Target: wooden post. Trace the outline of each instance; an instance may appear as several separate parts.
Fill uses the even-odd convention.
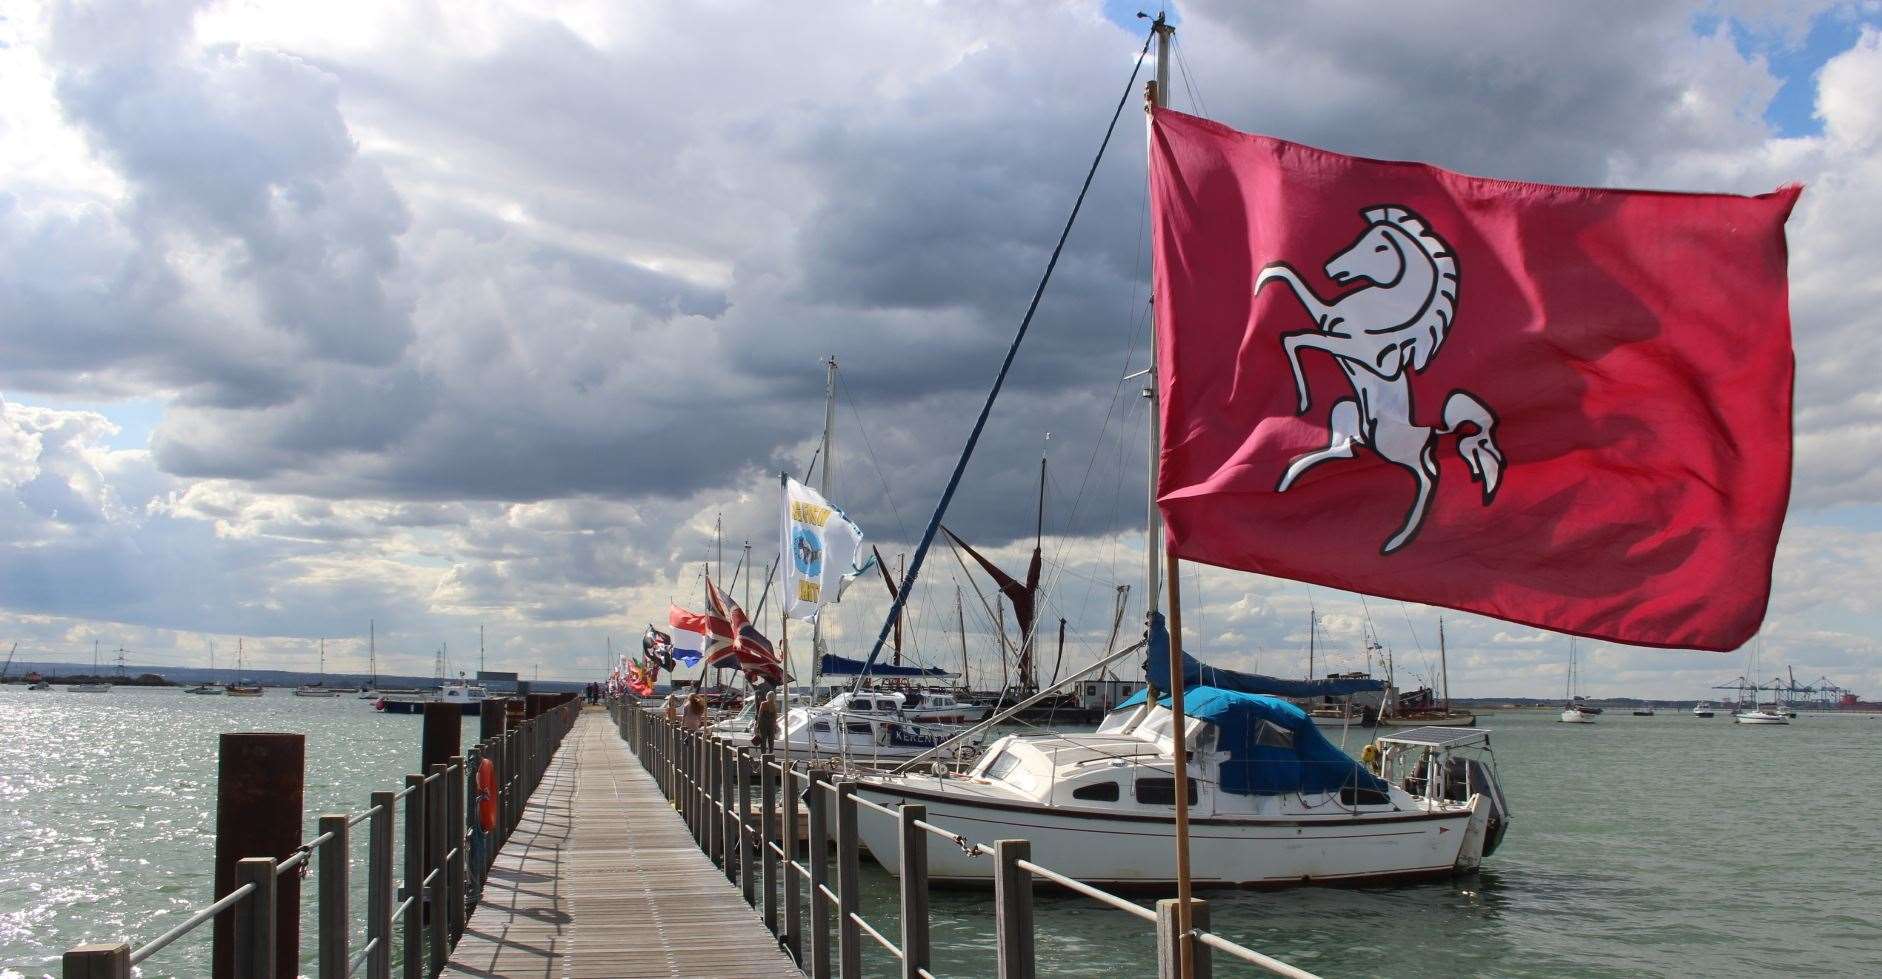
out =
[[[926,820],[926,805],[903,803],[898,816],[900,855],[900,911],[903,958],[901,976],[905,979],[919,979],[920,972],[931,967],[931,945],[928,900],[928,862],[927,833],[915,823]]]
[[[367,979],[391,979],[390,955],[392,930],[390,916],[394,902],[392,889],[394,850],[392,818],[395,792],[378,791],[371,794],[370,800],[373,810],[368,822],[369,831],[367,883],[367,941],[374,943],[367,957]]]
[[[1034,979],[1034,948],[1032,894],[1033,881],[1030,873],[1017,865],[1020,860],[1030,860],[1030,842],[1026,840],[1000,840],[995,843],[996,875],[995,879],[996,931],[999,979]]]
[[[783,889],[785,945],[801,968],[805,960],[801,927],[802,897],[799,889],[798,876],[794,868],[798,852],[797,791],[798,777],[794,769],[788,766],[788,757],[781,774],[780,833],[784,864],[780,881]]]
[[[62,957],[61,972],[62,979],[131,979],[130,957],[132,949],[126,942],[113,945],[97,944],[80,945],[65,952]]]
[[[299,734],[271,733],[222,734],[219,739],[214,882],[214,897],[220,899],[239,886],[236,871],[241,860],[260,857],[286,860],[302,843],[305,737]],[[276,956],[271,968],[283,976],[297,975],[299,955],[299,874],[291,874],[269,890],[277,916],[270,929]],[[215,979],[232,979],[236,975],[233,945],[237,908],[218,915],[213,926],[212,973]]]
[[[720,770],[723,756],[716,738],[707,733],[702,738],[704,785],[706,804],[703,808],[706,849],[709,859],[723,866],[723,820],[719,806],[722,800]]]
[[[445,860],[447,922],[453,944],[462,935],[465,925],[468,855],[468,838],[465,815],[466,791],[466,761],[462,755],[453,755],[450,760],[445,785],[445,825],[447,829],[447,856]]]
[[[255,889],[232,909],[234,916],[231,947],[231,966],[234,979],[274,979],[278,962],[278,922],[276,860],[266,857],[241,858],[236,867],[235,887],[254,883]],[[283,975],[298,976],[298,963]]]
[[[427,945],[429,956],[430,975],[438,975],[445,965],[448,946],[445,878],[448,874],[444,870],[448,821],[445,769],[443,763],[432,767],[424,787],[426,815],[426,874],[431,883],[425,888]]]
[[[858,828],[859,806],[855,798],[856,783],[846,780],[837,786],[836,804],[837,836],[839,976],[843,979],[861,979],[861,950],[862,932],[856,920],[860,907],[858,868],[860,850]]]
[[[1162,979],[1179,979],[1181,967],[1179,950],[1184,940],[1177,899],[1161,899],[1156,902],[1158,943],[1158,976]],[[1190,963],[1193,979],[1212,979],[1212,950],[1199,941],[1188,941],[1190,949]],[[1209,925],[1208,901],[1192,898],[1190,908],[1190,924],[1193,929],[1206,930]]]
[[[723,867],[728,881],[735,881],[739,865],[739,858],[741,814],[737,808],[738,797],[736,790],[740,757],[737,747],[728,740],[720,740],[720,768],[719,791],[724,807],[721,822],[721,849],[723,856]]]
[[[344,814],[328,814],[320,817],[317,824],[319,836],[333,835],[318,850],[318,967],[320,979],[346,979],[349,965],[349,874],[348,817]]]
[[[829,828],[825,787],[828,783],[828,773],[811,771],[808,782],[809,836],[805,860],[809,870],[811,979],[829,979],[831,972],[831,957],[829,945],[830,905],[825,889],[828,885]]]
[[[780,862],[771,849],[771,844],[777,837],[771,820],[778,817],[778,788],[771,778],[771,770],[776,758],[770,751],[760,755],[758,770],[760,797],[760,813],[758,822],[760,863],[762,867],[764,892],[762,898],[763,919],[766,927],[774,936],[780,936],[778,916],[778,870]]]
[[[485,698],[479,706],[479,740],[487,742],[502,736],[506,728],[508,698]]]
[[[753,833],[750,821],[752,760],[750,751],[742,747],[735,749],[735,794],[737,810],[737,864],[736,868],[743,898],[750,907],[757,908],[754,865],[752,846]]]
[[[420,771],[430,773],[436,765],[447,764],[450,757],[459,753],[462,735],[462,714],[458,704],[442,703],[424,703],[423,708],[423,718]]]
[[[407,774],[405,781],[407,793],[405,797],[403,883],[400,896],[401,900],[410,899],[404,910],[401,926],[403,945],[401,974],[404,979],[422,979],[424,973],[423,887],[425,834],[425,788],[423,775]]]

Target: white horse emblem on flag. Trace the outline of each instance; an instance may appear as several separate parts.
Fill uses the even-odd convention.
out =
[[[1354,397],[1336,400],[1329,415],[1330,441],[1327,447],[1296,457],[1279,480],[1277,492],[1286,492],[1304,473],[1325,461],[1354,458],[1357,445],[1371,448],[1378,456],[1411,472],[1418,487],[1401,529],[1382,546],[1382,554],[1395,552],[1414,539],[1428,509],[1440,473],[1433,449],[1439,435],[1459,434],[1457,450],[1483,488],[1483,503],[1492,503],[1506,462],[1494,439],[1496,416],[1476,397],[1462,390],[1452,391],[1444,403],[1441,428],[1414,424],[1409,376],[1422,372],[1445,340],[1455,312],[1459,283],[1456,259],[1449,246],[1420,217],[1403,206],[1386,205],[1360,211],[1368,225],[1357,241],[1326,262],[1325,273],[1341,286],[1358,280],[1367,284],[1330,301],[1318,297],[1285,262],[1265,266],[1255,279],[1255,293],[1272,280],[1284,283],[1315,321],[1318,329],[1283,335],[1282,342],[1298,390],[1298,413],[1310,408],[1309,390],[1298,359],[1302,350],[1321,350],[1333,356],[1351,384]]]

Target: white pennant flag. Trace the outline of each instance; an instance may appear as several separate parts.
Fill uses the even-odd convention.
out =
[[[849,582],[873,566],[873,555],[857,563],[863,551],[863,532],[841,512],[812,489],[786,476],[781,494],[782,554],[784,613],[788,618],[813,620],[825,604],[837,604]]]

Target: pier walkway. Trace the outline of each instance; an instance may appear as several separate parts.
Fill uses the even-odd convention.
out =
[[[771,979],[800,973],[738,890],[701,850],[650,776],[621,741],[607,713],[584,712],[550,764],[520,823],[492,865],[482,897],[442,975],[464,977],[539,977],[543,979],[644,979],[650,977],[717,979]]]

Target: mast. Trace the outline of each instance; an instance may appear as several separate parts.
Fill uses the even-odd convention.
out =
[[[370,685],[376,689],[377,685],[376,662],[376,620],[369,619],[369,677]]]
[[[1440,615],[1438,625],[1440,652],[1441,678],[1443,702],[1443,711],[1446,717],[1450,716],[1451,710],[1448,683],[1448,665],[1446,652],[1443,620]]]
[[[1158,360],[1154,314],[1151,318],[1146,385],[1141,391],[1147,405],[1147,509],[1145,571],[1146,624],[1159,607],[1162,540],[1161,518],[1157,498],[1160,464],[1160,396],[1158,388]],[[1148,101],[1152,109],[1166,107],[1169,81],[1169,40],[1173,31],[1160,12],[1151,27],[1156,37],[1156,78],[1148,87]],[[1153,113],[1146,111],[1146,146],[1148,151]],[[1157,297],[1152,293],[1151,300],[1153,307]]]
[[[826,368],[826,396],[824,424],[818,456],[822,462],[818,474],[820,495],[827,501],[829,497],[833,464],[834,397],[839,363],[833,354],[824,361]],[[820,671],[822,614],[812,620],[813,627],[811,652],[811,682],[813,701]],[[855,682],[859,685],[862,679],[860,674]]]
[[[319,671],[321,678],[321,685],[324,685],[325,676],[324,655],[324,636],[319,639]]]
[[[1306,679],[1310,680],[1314,679],[1315,649],[1315,643],[1317,627],[1317,611],[1310,607],[1310,625],[1308,659],[1308,666]]]
[[[750,588],[752,573],[751,557],[752,545],[748,538],[743,545],[744,556],[743,560],[745,593],[745,605],[749,608],[751,607]]]
[[[968,650],[964,624],[964,613],[962,603],[962,592],[957,583],[956,590],[957,630],[959,634],[962,661],[961,686],[963,691],[971,691],[971,684],[969,679]]]
[[[905,627],[906,603],[897,614],[894,631],[893,665],[898,666],[902,665],[903,641]],[[906,568],[905,553],[898,553],[898,569],[896,577],[901,581],[904,577]]]
[[[484,626],[480,624],[479,631],[479,674],[485,673],[485,643]]]
[[[716,558],[714,574],[719,580],[723,581],[723,536],[722,513],[715,513],[715,536]]]

